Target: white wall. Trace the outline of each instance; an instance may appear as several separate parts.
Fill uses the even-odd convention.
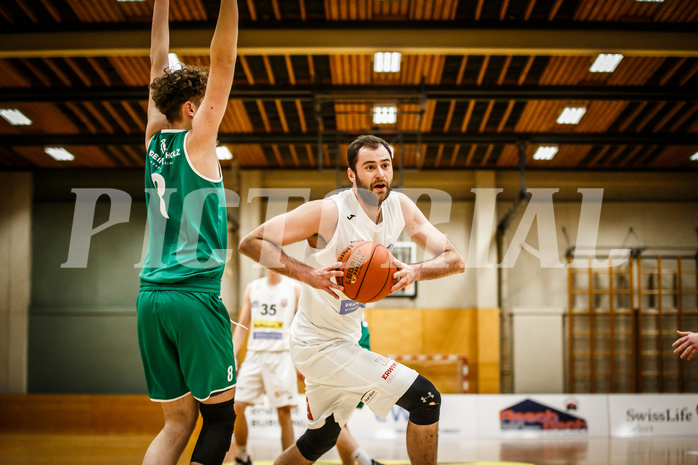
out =
[[[683,253],[693,255],[698,249],[698,209],[696,181],[691,175],[676,175],[674,184],[664,175],[656,175],[665,180],[664,187],[659,187],[656,180],[646,179],[647,185],[639,181],[631,182],[637,175],[631,174],[602,175],[600,179],[579,181],[572,173],[555,179],[537,179],[529,184],[528,188],[555,188],[561,191],[553,196],[554,232],[539,231],[540,217],[534,221],[524,241],[533,253],[521,249],[522,243],[513,240],[529,205],[525,203],[515,214],[504,238],[503,253],[519,249],[520,253],[514,265],[502,269],[502,311],[511,319],[513,341],[508,341],[513,360],[512,386],[514,392],[564,392],[564,386],[560,386],[559,379],[565,373],[564,358],[550,351],[564,352],[563,337],[563,319],[568,310],[567,271],[565,266],[554,267],[534,254],[552,248],[556,253],[557,264],[566,264],[565,253],[569,246],[576,245],[582,207],[582,195],[576,190],[591,187],[604,189],[596,239],[597,260],[607,259],[609,248],[683,248]],[[526,360],[541,360],[537,367]],[[550,378],[553,382],[541,384],[545,378]],[[508,206],[500,209],[503,213],[508,211]],[[677,201],[669,200],[673,193]],[[531,333],[531,328],[536,328],[536,334]],[[545,237],[542,242],[539,233]]]

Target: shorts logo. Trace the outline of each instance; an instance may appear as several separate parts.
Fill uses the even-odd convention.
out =
[[[387,370],[383,373],[382,378],[384,380],[389,383],[391,382],[395,375],[397,371],[398,365],[394,360]]]
[[[364,394],[361,398],[361,402],[365,404],[369,404],[371,400],[375,397],[376,393],[377,393],[375,389],[372,389]]]
[[[341,315],[349,314],[361,309],[365,308],[365,304],[363,303],[356,302],[352,300],[342,300],[340,304],[340,308],[339,313]]]
[[[307,416],[308,420],[313,421],[314,419],[311,412],[309,405],[309,403],[307,397],[306,398],[307,412]]]

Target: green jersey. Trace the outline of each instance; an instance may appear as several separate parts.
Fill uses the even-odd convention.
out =
[[[171,284],[192,285],[202,284],[207,288],[216,283],[219,289],[226,258],[227,240],[227,217],[222,175],[217,179],[207,178],[196,171],[187,155],[185,143],[189,130],[163,130],[153,136],[148,147],[145,174],[146,198],[150,240],[147,254],[140,275],[142,288],[150,283],[165,285]]]

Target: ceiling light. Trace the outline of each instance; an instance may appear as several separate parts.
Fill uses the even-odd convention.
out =
[[[691,161],[698,161],[698,152],[697,152],[693,154],[690,158]]]
[[[401,54],[397,52],[377,52],[374,56],[374,72],[398,72],[400,69]]]
[[[175,53],[169,53],[168,56],[169,67],[171,71],[177,70],[182,68],[182,64],[178,57]]]
[[[638,2],[659,3],[663,3],[665,1],[663,0],[635,0]]]
[[[565,107],[556,120],[558,124],[578,124],[580,120],[586,111],[586,107]]]
[[[65,149],[61,147],[45,147],[45,152],[53,158],[58,161],[71,161],[75,159],[74,155],[69,152]]]
[[[555,155],[558,150],[558,146],[539,146],[533,156],[533,159],[538,160],[551,160]]]
[[[29,119],[17,109],[0,109],[0,115],[12,125],[31,125],[32,121]]]
[[[373,124],[393,124],[396,122],[397,108],[394,106],[375,106],[373,113]]]
[[[216,154],[218,159],[221,160],[229,160],[233,158],[233,155],[229,149],[225,146],[220,146],[216,147]]]
[[[592,65],[589,70],[591,72],[613,72],[623,58],[623,54],[599,54]]]

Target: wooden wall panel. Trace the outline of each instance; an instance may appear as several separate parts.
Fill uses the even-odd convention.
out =
[[[380,354],[409,355],[426,354],[454,354],[467,356],[468,361],[470,393],[500,393],[499,309],[424,309],[370,308],[365,311],[370,330],[372,350]],[[455,393],[462,392],[457,380],[457,368],[453,362],[410,362],[405,364],[411,366],[428,378],[444,393]]]
[[[421,309],[370,309],[365,313],[371,335],[372,350],[382,354],[412,354],[425,353]]]
[[[60,432],[64,434],[78,434],[82,433],[101,434],[131,432],[129,433],[157,434],[164,424],[161,407],[158,403],[150,401],[147,395],[44,395],[6,394],[0,396],[0,432],[25,433]]]

